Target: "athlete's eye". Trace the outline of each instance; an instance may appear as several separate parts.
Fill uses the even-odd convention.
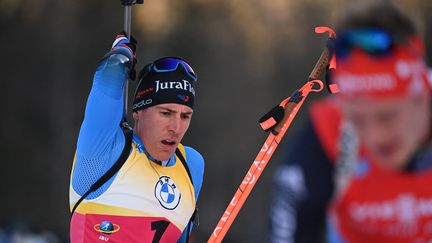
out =
[[[189,114],[183,114],[182,113],[181,118],[187,120],[191,119],[191,116],[193,115]]]
[[[162,111],[159,113],[163,116],[169,116],[171,113],[168,111]]]

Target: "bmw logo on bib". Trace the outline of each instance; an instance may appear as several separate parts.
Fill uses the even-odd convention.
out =
[[[180,201],[181,195],[177,187],[174,182],[170,177],[166,176],[161,176],[155,186],[155,196],[158,200],[161,205],[165,208],[171,210],[175,209],[178,205]]]

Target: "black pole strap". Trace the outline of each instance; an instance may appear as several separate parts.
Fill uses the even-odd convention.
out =
[[[277,126],[283,119],[285,115],[285,108],[281,105],[279,104],[273,108],[263,116],[258,121],[260,125],[265,132],[269,131]],[[293,102],[297,104],[301,101],[303,97],[301,92],[299,90],[295,90],[291,95],[289,101],[289,102]]]
[[[186,230],[187,230],[186,235],[186,242],[189,242],[189,237],[191,228],[190,228],[192,223],[194,224],[192,225],[198,226],[199,224],[199,218],[198,211],[198,207],[196,206],[194,211],[187,225]],[[184,157],[178,148],[177,148],[175,152],[176,156],[179,158],[187,172],[190,179],[192,185],[194,185],[193,182],[193,180],[188,166]]]
[[[186,170],[189,177],[192,185],[194,185],[193,182],[191,174],[188,166],[185,159],[179,149],[177,148],[175,151],[176,156],[179,158],[183,165]]]
[[[99,188],[111,178],[115,175],[116,171],[117,173],[123,165],[127,159],[130,153],[131,146],[133,134],[133,130],[126,128],[123,130],[125,137],[125,145],[121,154],[119,158],[111,168],[101,177],[89,188],[87,192],[82,195],[80,199],[76,202],[71,212],[72,216],[78,206],[90,193],[95,191]]]

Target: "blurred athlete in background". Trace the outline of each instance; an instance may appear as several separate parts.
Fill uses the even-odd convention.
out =
[[[337,70],[331,77],[339,85],[340,94],[314,102],[310,107],[310,118],[296,139],[291,140],[285,159],[274,175],[274,189],[270,215],[271,225],[269,242],[322,242],[326,239],[330,242],[430,242],[432,238],[432,178],[431,115],[431,105],[428,72],[425,62],[425,49],[416,23],[398,7],[388,1],[362,2],[345,10],[336,23],[337,40],[335,45],[337,56]]]

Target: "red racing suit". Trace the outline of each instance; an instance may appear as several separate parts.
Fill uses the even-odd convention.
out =
[[[335,102],[331,98],[314,102],[310,107],[310,118],[305,127],[289,144],[285,160],[275,172],[272,201],[270,212],[270,225],[269,242],[321,242],[326,238],[330,242],[430,242],[432,238],[432,185],[432,147],[422,148],[411,160],[403,171],[390,171],[380,168],[361,147],[352,129],[342,118],[340,110]]]

